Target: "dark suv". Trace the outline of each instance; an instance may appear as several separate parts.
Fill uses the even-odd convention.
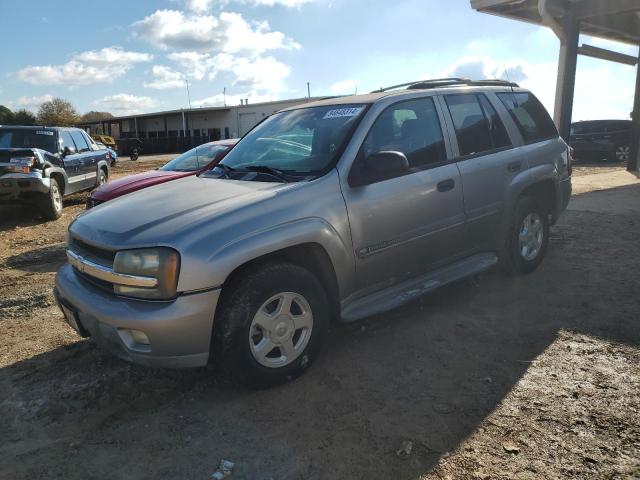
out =
[[[632,122],[625,120],[598,120],[596,121],[583,121],[572,124],[569,143],[574,149],[576,158],[582,160],[598,160],[605,158],[610,161],[625,162],[629,160],[631,152]]]
[[[43,216],[50,221],[60,217],[62,213],[62,197],[103,184],[108,179],[111,156],[109,151],[98,146],[83,130],[75,128],[45,127],[0,126],[0,203],[28,203],[37,205]]]

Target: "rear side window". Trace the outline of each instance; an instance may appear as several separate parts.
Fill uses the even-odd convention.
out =
[[[475,155],[510,146],[511,143],[504,126],[497,113],[484,95],[462,94],[444,96],[454,124],[456,135],[461,156]]]
[[[90,149],[88,144],[81,132],[77,131],[71,131],[69,132],[77,148],[77,151],[80,152],[88,151]]]
[[[557,130],[551,118],[545,108],[533,94],[526,92],[522,93],[511,92],[497,94],[500,99],[507,109],[522,134],[525,143],[532,143],[556,137],[558,136]]]
[[[430,97],[398,103],[389,107],[377,118],[368,135],[363,145],[363,152],[365,157],[381,151],[398,151],[404,153],[409,162],[410,169],[419,170],[424,168],[431,164],[438,163],[446,160],[446,154],[442,130],[433,100]]]
[[[75,151],[76,149],[75,145],[69,132],[67,131],[60,131],[59,134],[60,150],[63,151],[65,147],[69,147],[70,151]]]

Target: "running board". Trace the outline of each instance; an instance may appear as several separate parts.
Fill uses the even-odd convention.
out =
[[[373,315],[391,310],[398,307],[440,287],[487,270],[497,264],[498,259],[495,253],[483,253],[471,256],[450,265],[417,278],[413,278],[390,288],[370,294],[352,301],[342,307],[341,315],[343,322],[353,322]]]

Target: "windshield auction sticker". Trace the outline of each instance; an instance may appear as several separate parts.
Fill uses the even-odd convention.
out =
[[[330,119],[346,117],[353,117],[358,115],[362,112],[364,107],[356,107],[354,108],[346,108],[331,110],[326,113],[323,119]]]
[[[54,132],[52,131],[36,131],[36,134],[39,135],[44,135],[53,136],[54,134]]]

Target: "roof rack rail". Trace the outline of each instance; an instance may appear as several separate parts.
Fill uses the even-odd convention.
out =
[[[496,79],[480,80],[474,80],[454,77],[452,78],[446,78],[426,80],[406,83],[383,88],[382,88],[371,93],[380,93],[401,88],[406,88],[408,90],[430,89],[443,87],[462,86],[498,86],[519,88],[518,84],[509,81]]]
[[[431,83],[440,85],[456,82],[454,83],[458,83],[470,81],[469,79],[460,78],[454,77],[449,78],[445,78],[426,80],[409,82],[388,87],[381,88],[370,93],[380,93],[400,88],[406,87],[410,87],[414,85]]]

